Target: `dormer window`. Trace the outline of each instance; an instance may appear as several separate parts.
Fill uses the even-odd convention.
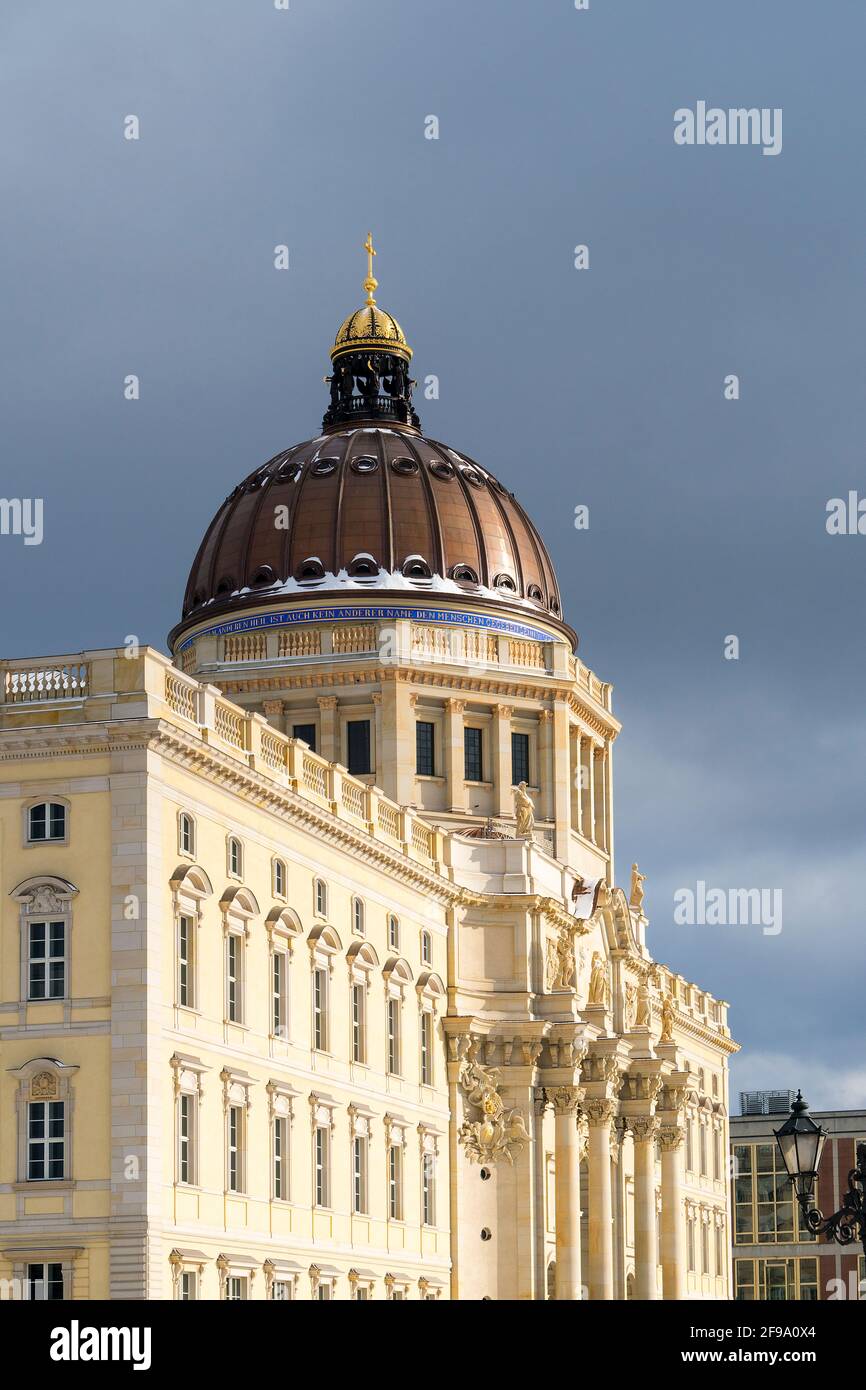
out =
[[[422,557],[418,555],[414,555],[406,558],[402,567],[402,572],[404,576],[411,579],[422,580],[432,578],[432,571],[428,562]]]
[[[295,576],[298,582],[310,582],[322,579],[325,575],[324,567],[321,561],[316,557],[308,557],[298,568]]]

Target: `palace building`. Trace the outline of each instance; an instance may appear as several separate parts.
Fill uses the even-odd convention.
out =
[[[0,1274],[6,1296],[87,1299],[671,1299],[731,1297],[728,1060],[734,1051],[724,1003],[655,959],[637,864],[624,891],[615,878],[612,749],[619,730],[609,687],[580,660],[546,546],[517,498],[480,463],[424,435],[413,403],[412,352],[397,321],[376,304],[370,238],[365,302],[341,327],[331,352],[330,398],[320,433],[253,470],[219,508],[196,554],[169,653],[127,647],[3,662],[0,695]]]

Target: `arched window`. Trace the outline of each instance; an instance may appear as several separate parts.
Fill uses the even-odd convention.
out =
[[[446,995],[444,983],[438,975],[429,971],[420,975],[416,985],[419,1007],[419,1079],[422,1086],[433,1087],[436,1079],[436,1068],[435,1064],[437,1025],[437,1007],[444,1002]]]
[[[355,934],[361,936],[365,936],[365,906],[363,900],[356,896],[352,899],[352,929]]]
[[[323,879],[317,878],[314,882],[314,902],[316,915],[326,917],[328,913],[328,889],[327,885]]]
[[[238,837],[231,835],[227,839],[227,871],[230,877],[239,878],[243,877],[243,845]]]
[[[368,1015],[368,999],[374,970],[379,964],[378,957],[370,942],[359,942],[352,945],[347,952],[351,1001],[351,1058],[354,1063],[366,1065],[368,1061],[367,1027]]]
[[[388,940],[389,948],[393,950],[399,950],[400,944],[400,926],[398,917],[393,914],[389,914],[388,921]]]
[[[315,1051],[327,1052],[331,1051],[331,985],[335,958],[342,950],[341,940],[332,927],[322,924],[311,931],[307,939],[311,954],[312,984],[312,1046]]]
[[[258,902],[247,888],[234,887],[226,890],[220,903],[223,913],[223,930],[225,947],[224,1018],[226,1022],[238,1025],[246,1025],[246,990],[247,980],[246,951],[252,918],[259,914]]]
[[[427,930],[423,928],[420,935],[421,947],[421,960],[424,965],[432,965],[432,934]]]
[[[189,812],[181,811],[178,816],[178,852],[191,857],[195,857],[196,849],[195,820]]]
[[[68,841],[68,804],[58,800],[38,802],[29,806],[26,813],[26,843],[35,844],[47,842],[64,843]]]
[[[202,919],[204,901],[213,891],[208,875],[199,866],[183,864],[177,869],[170,882],[173,895],[175,930],[175,954],[176,968],[175,1001],[180,1008],[197,1009],[198,989],[198,935]]]
[[[413,977],[408,962],[400,958],[390,957],[383,970],[386,992],[387,1071],[390,1075],[400,1076],[403,1072],[402,1014],[405,992]]]
[[[272,862],[272,888],[273,896],[278,898],[285,899],[287,895],[287,867],[285,863],[282,859],[275,857]]]
[[[290,1034],[290,992],[289,976],[294,940],[303,934],[301,923],[296,913],[287,906],[271,910],[266,920],[266,926],[269,942],[269,980],[271,1001],[270,1034],[272,1038],[288,1041]]]

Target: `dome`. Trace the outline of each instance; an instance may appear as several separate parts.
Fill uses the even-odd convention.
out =
[[[371,590],[379,602],[384,596],[453,603],[455,596],[512,617],[544,617],[572,641],[575,635],[562,623],[559,590],[544,542],[517,500],[491,472],[465,455],[422,434],[412,398],[415,383],[407,374],[411,351],[397,321],[374,304],[373,241],[368,234],[367,304],[344,320],[331,353],[330,402],[320,435],[283,451],[250,474],[226,499],[205,533],[187,582],[181,622],[169,636],[173,646],[196,624],[248,610],[337,597],[358,599]]]
[[[515,497],[484,466],[413,429],[373,425],[333,431],[285,450],[248,476],[227,498],[208,528],[190,572],[183,607],[183,628],[207,616],[262,603],[273,597],[382,591],[469,595],[527,614],[560,618],[560,598],[553,567],[541,537]]]
[[[398,322],[388,313],[374,304],[368,304],[349,315],[340,328],[330,355],[333,361],[344,352],[361,349],[382,350],[404,356],[407,361],[412,358],[412,351]]]

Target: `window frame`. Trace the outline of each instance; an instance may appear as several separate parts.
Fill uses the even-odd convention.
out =
[[[53,846],[68,846],[70,841],[71,803],[68,798],[49,794],[27,800],[22,807],[23,816],[22,837],[24,848],[31,848]],[[48,834],[36,837],[32,835],[32,814],[42,808],[46,807],[45,816],[46,833],[52,828],[52,808],[60,808],[63,812],[63,835]]]
[[[416,719],[416,755],[415,776],[436,778],[436,723],[431,719]]]
[[[177,814],[177,831],[178,853],[187,858],[194,860],[196,854],[197,828],[195,817],[188,810],[180,809]]]
[[[464,724],[464,782],[474,785],[484,785],[484,731],[483,726],[475,724]],[[474,743],[477,734],[477,776],[469,775],[476,770],[475,752],[470,752],[470,743]],[[474,737],[470,740],[470,734]]]

